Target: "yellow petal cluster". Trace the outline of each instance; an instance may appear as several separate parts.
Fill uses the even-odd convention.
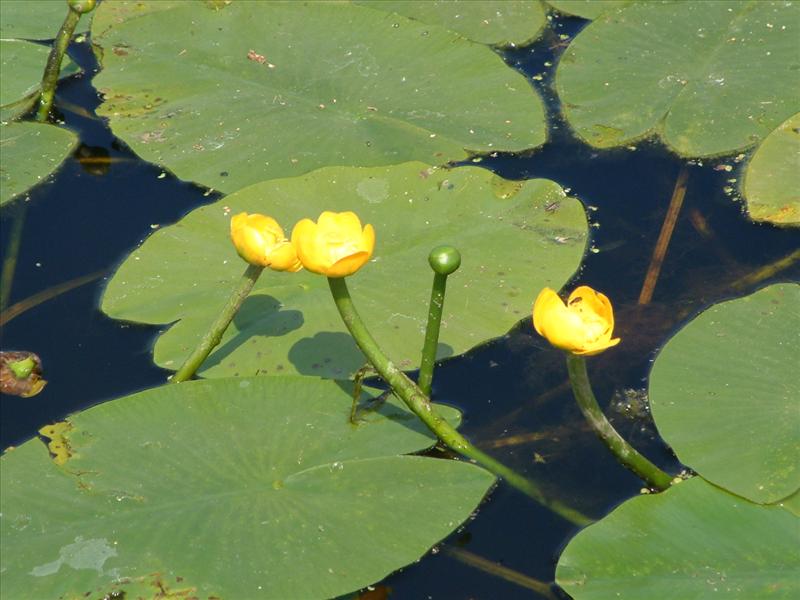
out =
[[[612,305],[606,296],[587,286],[580,286],[571,293],[566,304],[561,299],[552,289],[546,288],[541,291],[533,306],[533,319],[535,330],[554,346],[577,355],[587,356],[597,354],[619,343],[619,338],[612,338],[614,321]]]
[[[338,213],[326,211],[321,214],[316,222],[310,219],[303,219],[295,225],[291,238],[299,259],[307,270],[333,278],[345,277],[354,273],[370,259],[375,246],[375,232],[371,225],[362,226],[359,216],[352,212],[344,212]]]
[[[287,240],[281,227],[273,218],[259,214],[250,214],[243,212],[231,218],[231,238],[239,256],[252,265],[266,267],[278,271],[287,271],[294,272],[299,271],[302,267],[292,243]]]

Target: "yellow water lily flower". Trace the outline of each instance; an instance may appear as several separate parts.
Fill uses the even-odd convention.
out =
[[[375,246],[375,231],[369,223],[363,227],[358,216],[352,212],[337,213],[326,211],[319,216],[317,223],[310,219],[303,219],[295,225],[291,238],[299,259],[307,270],[333,278],[345,277],[354,273],[370,259]]]
[[[554,346],[577,355],[587,356],[597,354],[619,343],[621,338],[612,338],[614,321],[612,305],[606,296],[587,286],[580,286],[571,293],[566,304],[561,299],[552,289],[546,288],[541,291],[533,306],[533,319],[535,330]]]
[[[231,218],[231,238],[239,256],[252,265],[266,267],[278,271],[297,272],[303,267],[298,259],[294,246],[285,236],[282,228],[273,218],[259,214],[250,214],[243,212]]]

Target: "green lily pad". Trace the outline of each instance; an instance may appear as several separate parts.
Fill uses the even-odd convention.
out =
[[[122,264],[108,285],[101,307],[112,318],[155,324],[176,323],[161,336],[155,345],[155,362],[175,371],[211,324],[245,268],[229,240],[229,218],[241,211],[273,215],[289,233],[295,222],[307,216],[315,219],[324,210],[353,210],[376,228],[377,242],[373,259],[349,281],[354,301],[378,341],[401,369],[417,367],[423,341],[432,276],[427,260],[431,248],[447,242],[462,250],[462,266],[449,280],[441,333],[440,356],[461,353],[484,341],[501,335],[529,313],[535,292],[545,286],[558,287],[577,269],[584,250],[588,225],[581,204],[549,179],[510,183],[474,166],[447,171],[430,169],[420,162],[389,167],[321,169],[305,176],[259,183],[192,212],[177,224],[156,232]],[[299,373],[344,379],[366,362],[338,316],[324,277],[303,271],[294,274],[266,271],[200,372],[204,376]]]
[[[536,0],[483,0],[479,2],[467,0],[355,0],[357,4],[380,10],[397,13],[422,22],[442,26],[476,42],[494,45],[522,45],[536,38],[546,23],[545,14],[542,4]]]
[[[11,120],[28,111],[32,106],[38,95],[42,77],[50,50],[49,47],[27,41],[3,39],[0,42],[0,113],[3,123]],[[76,74],[79,70],[77,66],[65,57],[62,64],[61,78]]]
[[[759,503],[775,502],[795,492],[800,486],[800,412],[798,406],[800,383],[797,372],[800,359],[800,284],[778,284],[763,289],[747,297],[718,304],[705,311],[670,340],[656,359],[650,379],[650,394],[653,416],[663,438],[672,446],[680,460],[717,485]]]
[[[68,5],[66,0],[33,1],[29,0],[2,0],[2,11],[0,11],[0,38],[7,39],[11,38],[20,39],[49,40],[55,38],[68,13]],[[80,31],[82,26],[80,21],[75,31]]]
[[[744,185],[744,189],[749,215],[754,220],[771,222],[777,224],[800,224],[800,112],[785,121],[766,138],[755,153],[747,168]]]
[[[67,130],[50,125],[24,122],[0,125],[0,205],[7,203],[20,195],[44,179],[59,167],[62,162],[72,152],[78,141],[76,135]]]
[[[50,40],[55,38],[68,13],[68,5],[66,0],[33,1],[29,0],[2,0],[2,11],[0,11],[0,37],[7,39],[12,38],[17,39]],[[87,22],[83,16],[76,27],[76,32],[84,29]]]
[[[796,598],[800,593],[800,562],[797,550],[800,539],[800,522],[796,516],[779,507],[757,505],[714,487],[698,476],[659,494],[640,496],[626,502],[605,518],[580,532],[568,545],[559,560],[555,581],[576,600],[652,598],[663,600],[684,600],[712,598]]]
[[[783,500],[776,503],[777,505],[782,507],[791,512],[800,518],[800,490],[799,490],[787,498]]]
[[[545,142],[543,104],[522,75],[507,67],[494,51],[442,28],[353,4],[323,3],[238,2],[230,4],[136,2],[113,8],[118,3],[102,3],[93,24],[93,41],[101,46],[103,69],[93,81],[106,98],[97,113],[109,118],[112,129],[141,157],[171,169],[178,177],[229,192],[263,180],[303,174],[319,167],[333,165],[375,166],[419,160],[433,165],[467,157],[468,151],[523,150]],[[115,18],[103,13],[115,9]]]
[[[556,82],[566,116],[579,135],[594,146],[607,147],[628,143],[655,132],[677,153],[688,156],[711,156],[756,144],[799,108],[797,91],[800,56],[797,52],[797,38],[800,33],[800,4],[755,0],[738,2],[636,2],[616,11],[605,13],[586,27],[564,53],[558,68]]]
[[[329,598],[362,587],[415,560],[469,517],[495,479],[490,473],[465,462],[399,455],[432,445],[416,417],[394,405],[385,405],[356,428],[347,421],[351,396],[343,384],[311,378],[286,377],[198,381],[160,387],[100,405],[70,417],[65,439],[72,455],[62,467],[54,463],[40,440],[32,440],[2,456],[2,536],[5,550],[2,554],[3,593],[10,598],[99,598],[114,592],[131,597],[175,596],[241,598]]]
[[[559,11],[566,14],[577,16],[587,19],[593,20],[604,14],[615,10],[636,0],[547,0],[547,3]]]

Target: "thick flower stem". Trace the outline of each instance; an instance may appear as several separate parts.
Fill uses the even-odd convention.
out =
[[[171,383],[178,383],[190,379],[215,347],[219,344],[224,333],[232,320],[249,294],[262,272],[264,267],[249,265],[226,304],[209,330],[204,336],[197,347],[171,379]]]
[[[534,482],[517,473],[475,447],[436,412],[429,399],[414,382],[392,363],[379,347],[358,314],[352,301],[344,278],[328,278],[330,288],[336,305],[343,320],[359,347],[381,376],[392,389],[441,441],[453,450],[473,460],[504,479],[512,486],[576,525],[585,526],[592,522],[590,518],[577,511],[546,497]]]
[[[68,4],[68,13],[59,31],[49,54],[41,84],[40,102],[37,113],[36,120],[40,122],[47,122],[53,103],[55,91],[61,68],[62,60],[77,25],[81,17],[81,13],[70,4]]]
[[[572,389],[581,411],[597,434],[620,462],[644,480],[650,486],[659,490],[667,489],[671,484],[673,478],[651,462],[630,445],[613,427],[602,411],[594,395],[589,382],[586,366],[586,360],[582,357],[567,352],[567,366]]]
[[[424,395],[430,397],[436,353],[439,337],[446,287],[447,275],[442,273],[435,273],[432,286],[428,317],[418,379],[418,386]]]

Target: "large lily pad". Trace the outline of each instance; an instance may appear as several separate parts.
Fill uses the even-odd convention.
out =
[[[55,38],[68,12],[68,5],[66,0],[33,1],[29,0],[2,0],[2,11],[0,11],[0,38],[7,39],[11,38],[20,39],[48,40]],[[75,30],[80,31],[82,27],[81,21]]]
[[[42,77],[50,50],[48,46],[20,40],[0,39],[0,119],[5,122],[16,118],[29,110],[38,96]],[[61,78],[72,75],[79,71],[78,67],[71,61],[66,56],[62,62]]]
[[[70,153],[77,143],[77,137],[70,131],[50,125],[25,122],[0,125],[0,206],[10,201],[41,181],[54,171]]]
[[[559,11],[569,15],[578,16],[587,19],[595,19],[605,13],[613,11],[636,0],[547,0],[547,3]]]
[[[778,224],[800,224],[800,113],[797,113],[782,124],[766,138],[754,155],[747,168],[744,189],[749,214],[754,220],[771,222]]]
[[[625,144],[654,132],[679,154],[693,156],[713,155],[744,148],[760,141],[799,108],[797,91],[800,56],[797,51],[797,38],[800,33],[800,3],[753,0],[736,2],[634,2],[621,9],[602,14],[575,38],[558,65],[557,86],[568,119],[579,135],[598,148]]]
[[[756,505],[714,487],[698,476],[660,494],[641,496],[626,502],[605,518],[582,531],[570,542],[560,558],[556,572],[556,582],[577,600],[657,598],[661,600],[684,600],[712,598],[796,598],[800,593],[800,562],[797,550],[800,539],[800,520],[783,508]]]
[[[534,39],[545,25],[546,21],[543,5],[537,0],[483,0],[479,2],[468,0],[356,0],[356,4],[367,6],[380,10],[394,12],[423,22],[442,26],[477,42],[495,45],[521,45]]]
[[[387,353],[404,369],[418,365],[427,313],[432,275],[426,259],[432,248],[446,242],[462,250],[462,268],[450,277],[442,327],[440,356],[462,352],[492,337],[500,336],[529,313],[534,292],[544,286],[559,287],[575,271],[583,254],[587,230],[586,217],[579,202],[550,180],[508,182],[476,167],[432,171],[419,162],[390,167],[321,169],[305,176],[259,183],[193,212],[176,225],[158,231],[126,260],[109,284],[102,302],[103,311],[115,318],[155,324],[177,322],[160,337],[155,346],[155,361],[166,368],[177,369],[214,319],[245,267],[229,241],[229,217],[241,211],[266,213],[276,217],[288,231],[301,217],[315,217],[324,210],[354,210],[377,230],[377,243],[373,260],[351,279],[351,289],[360,312]],[[338,316],[324,277],[305,272],[294,274],[267,271],[200,373],[205,376],[268,374],[296,372],[343,379],[365,362]]]
[[[2,457],[2,552],[3,594],[11,598],[101,598],[114,592],[132,597],[161,597],[288,598],[329,598],[380,580],[392,571],[415,560],[469,517],[495,479],[491,474],[468,463],[400,455],[433,444],[414,416],[394,405],[386,405],[356,428],[347,421],[350,393],[334,381],[289,377],[202,381],[169,385],[106,403],[70,417],[65,440],[73,456],[58,467],[39,440],[32,440]]]
[[[800,284],[780,284],[765,288],[747,297],[713,306],[680,331],[665,347],[656,359],[650,379],[650,396],[654,418],[661,434],[676,452],[680,460],[714,483],[757,502],[774,502],[790,495],[800,487],[800,412],[797,407],[800,396],[800,310]]]
[[[102,47],[103,70],[93,81],[106,97],[97,113],[110,119],[111,128],[143,158],[171,169],[178,177],[230,192],[261,180],[302,174],[326,165],[383,165],[418,159],[432,165],[466,157],[467,151],[520,150],[541,144],[546,139],[542,103],[523,76],[510,68],[490,48],[471,42],[444,28],[352,4],[282,2],[189,3],[134,2],[121,4],[103,2],[93,23],[94,42]]]

